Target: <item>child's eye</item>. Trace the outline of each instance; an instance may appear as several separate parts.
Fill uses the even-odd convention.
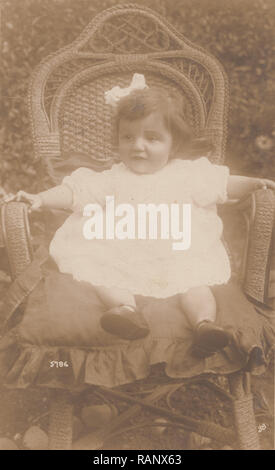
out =
[[[147,139],[148,141],[153,142],[157,141],[158,140],[157,136],[148,136]]]

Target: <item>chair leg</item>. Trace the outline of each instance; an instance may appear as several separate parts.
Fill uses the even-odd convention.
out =
[[[238,435],[239,444],[241,450],[260,450],[260,446],[253,406],[253,395],[251,394],[250,381],[250,374],[245,372],[237,372],[229,376],[229,382],[231,393],[234,397],[233,406],[236,430]]]
[[[54,390],[51,399],[50,410],[49,433],[49,450],[70,450],[72,446],[73,415],[73,406],[71,396],[69,392],[62,390]]]

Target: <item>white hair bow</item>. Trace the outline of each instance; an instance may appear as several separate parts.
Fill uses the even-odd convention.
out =
[[[136,73],[133,76],[130,86],[125,88],[121,88],[120,86],[116,86],[109,90],[105,92],[105,103],[112,106],[112,107],[116,107],[116,106],[120,99],[124,97],[129,95],[133,90],[143,89],[148,88],[147,84],[146,84],[144,75]]]

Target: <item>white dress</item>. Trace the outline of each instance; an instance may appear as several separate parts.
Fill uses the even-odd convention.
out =
[[[173,159],[163,168],[152,174],[140,175],[132,172],[122,163],[114,164],[111,169],[99,173],[87,168],[79,168],[62,181],[73,190],[73,212],[55,234],[50,246],[50,253],[62,273],[71,273],[76,280],[89,282],[94,285],[123,288],[127,289],[134,294],[164,298],[186,291],[192,287],[227,283],[230,277],[230,265],[227,253],[221,240],[223,226],[216,210],[216,203],[224,203],[227,199],[227,183],[230,170],[225,166],[211,164],[207,158],[203,157],[196,160]],[[106,196],[114,196],[115,206],[125,203],[130,204],[136,209],[138,204],[172,204],[191,204],[191,244],[188,250],[173,250],[172,245],[176,240],[171,238],[143,239],[106,239],[105,232],[102,239],[84,239],[83,228],[88,216],[83,216],[83,208],[90,203],[98,203],[105,210]]]

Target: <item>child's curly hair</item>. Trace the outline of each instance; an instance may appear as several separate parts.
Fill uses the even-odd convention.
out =
[[[212,150],[212,143],[207,139],[195,137],[193,130],[186,120],[183,109],[183,101],[177,96],[159,88],[147,88],[140,90],[133,90],[128,96],[124,97],[118,102],[115,119],[115,145],[118,146],[119,136],[119,125],[122,118],[131,121],[143,118],[154,112],[159,112],[162,116],[167,130],[171,133],[173,141],[173,154],[172,158],[186,157],[190,158],[204,155]]]

